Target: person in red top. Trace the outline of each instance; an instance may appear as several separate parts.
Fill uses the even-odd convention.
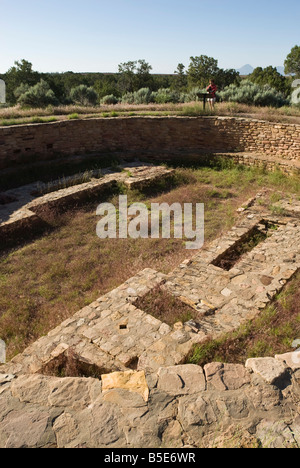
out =
[[[216,93],[218,88],[217,87],[213,79],[211,79],[210,82],[209,86],[207,87],[207,91],[210,95],[210,97],[208,100],[210,103],[211,109],[213,109],[216,101]]]

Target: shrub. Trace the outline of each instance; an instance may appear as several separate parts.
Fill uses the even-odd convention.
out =
[[[182,94],[181,97],[181,102],[185,102],[186,103],[198,101],[198,94],[201,93],[206,93],[206,89],[202,89],[198,87],[194,87],[187,93]]]
[[[249,80],[244,80],[239,86],[232,84],[219,93],[219,95],[223,101],[240,103],[242,104],[264,106],[281,107],[289,104],[289,101],[285,98],[283,94],[279,92],[267,85],[261,86],[252,82]]]
[[[149,88],[142,88],[140,89],[134,93],[134,103],[137,104],[149,104],[147,103],[153,102],[153,94]]]
[[[122,103],[125,104],[149,104],[149,103],[154,101],[154,99],[153,94],[149,88],[142,88],[138,90],[138,91],[130,93],[130,92],[124,94],[122,98]]]
[[[98,96],[95,90],[91,87],[89,87],[85,85],[79,85],[78,87],[72,88],[70,93],[70,97],[75,104],[87,106],[92,106],[96,104],[98,99]]]
[[[153,94],[154,102],[155,102],[159,104],[174,103],[178,103],[180,102],[180,98],[181,94],[176,91],[169,88],[162,88],[155,92]]]
[[[134,93],[129,92],[125,93],[122,97],[122,103],[125,104],[134,104]]]
[[[22,83],[19,87],[15,89],[14,94],[17,99],[18,99],[24,94],[28,91],[29,91],[30,87],[28,84]]]
[[[263,106],[282,107],[289,104],[289,100],[285,98],[283,94],[281,92],[277,91],[273,88],[272,88],[267,85],[268,86],[264,86],[264,90],[263,90],[257,94],[254,98],[254,104],[257,105]]]
[[[50,88],[49,84],[46,81],[42,80],[34,86],[27,89],[26,85],[21,85],[21,87],[17,88],[16,92],[19,93],[18,103],[24,106],[35,107],[37,108],[42,107],[46,107],[50,105],[58,105],[58,101],[54,93]]]
[[[107,95],[102,98],[101,100],[101,104],[106,105],[114,105],[118,103],[119,101],[117,97],[112,94],[111,95]]]

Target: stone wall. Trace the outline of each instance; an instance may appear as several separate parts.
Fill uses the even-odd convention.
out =
[[[101,376],[101,380],[92,378],[64,378],[25,374],[17,376],[12,374],[2,374],[0,365],[0,448],[128,448],[195,449],[206,448],[300,448],[300,421],[299,412],[300,390],[300,366],[290,364],[290,355],[275,358],[253,359],[247,361],[246,366],[233,364],[211,363],[202,368],[195,365],[185,365],[162,367],[152,374],[146,374],[142,371],[115,372]]]
[[[282,124],[248,119],[224,117],[157,117],[127,118],[94,119],[56,122],[52,123],[14,126],[0,128],[0,169],[7,168],[17,164],[36,161],[49,160],[53,158],[78,154],[93,153],[106,154],[111,152],[134,157],[147,157],[154,160],[170,159],[192,154],[196,157],[204,153],[241,152],[259,153],[285,161],[300,161],[300,125],[290,124]]]

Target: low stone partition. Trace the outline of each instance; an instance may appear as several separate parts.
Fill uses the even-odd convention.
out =
[[[175,171],[162,166],[155,166],[143,163],[129,163],[119,167],[119,172],[109,169],[104,170],[100,178],[91,177],[90,181],[55,190],[43,195],[38,193],[40,188],[47,188],[47,184],[38,182],[3,192],[3,196],[6,203],[0,205],[0,249],[12,246],[17,242],[25,240],[41,233],[50,227],[46,220],[50,212],[57,213],[80,205],[95,199],[99,202],[106,199],[116,188],[118,184],[123,184],[131,190],[138,189],[142,190],[163,182],[168,183]]]
[[[7,127],[0,127],[0,169],[8,168],[17,165],[81,154],[96,153],[100,156],[112,153],[117,153],[128,158],[132,157],[147,158],[157,161],[179,159],[190,155],[194,158],[201,158],[204,153],[241,152],[257,153],[270,158],[275,157],[280,160],[299,161],[300,157],[300,125],[278,123],[241,118],[221,117],[122,117],[118,118],[98,118],[82,120],[64,121],[42,124],[23,125]]]

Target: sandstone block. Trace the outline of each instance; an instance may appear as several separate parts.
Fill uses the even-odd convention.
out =
[[[295,351],[293,352],[292,352],[280,355],[276,355],[275,358],[276,359],[280,361],[283,361],[287,366],[293,370],[295,370],[300,369],[300,351]]]
[[[238,390],[246,385],[250,384],[250,376],[248,372],[243,365],[226,364],[218,363],[212,363],[205,366],[204,369],[209,389],[215,389],[220,391],[233,390]]]
[[[200,366],[189,364],[191,365],[186,365],[172,366],[164,368],[160,368],[158,371],[158,381],[157,388],[173,395],[194,394],[206,390],[206,383],[204,374],[202,369]]]
[[[139,372],[131,371],[126,371],[124,372],[115,372],[110,374],[106,374],[101,376],[102,380],[102,391],[106,392],[110,390],[118,388],[123,389],[140,394],[146,402],[149,398],[149,387],[148,387],[144,371],[137,371]]]
[[[285,377],[287,373],[287,369],[286,365],[282,362],[274,358],[256,358],[247,360],[246,364],[246,368],[261,376],[266,382],[272,385],[276,385]]]

